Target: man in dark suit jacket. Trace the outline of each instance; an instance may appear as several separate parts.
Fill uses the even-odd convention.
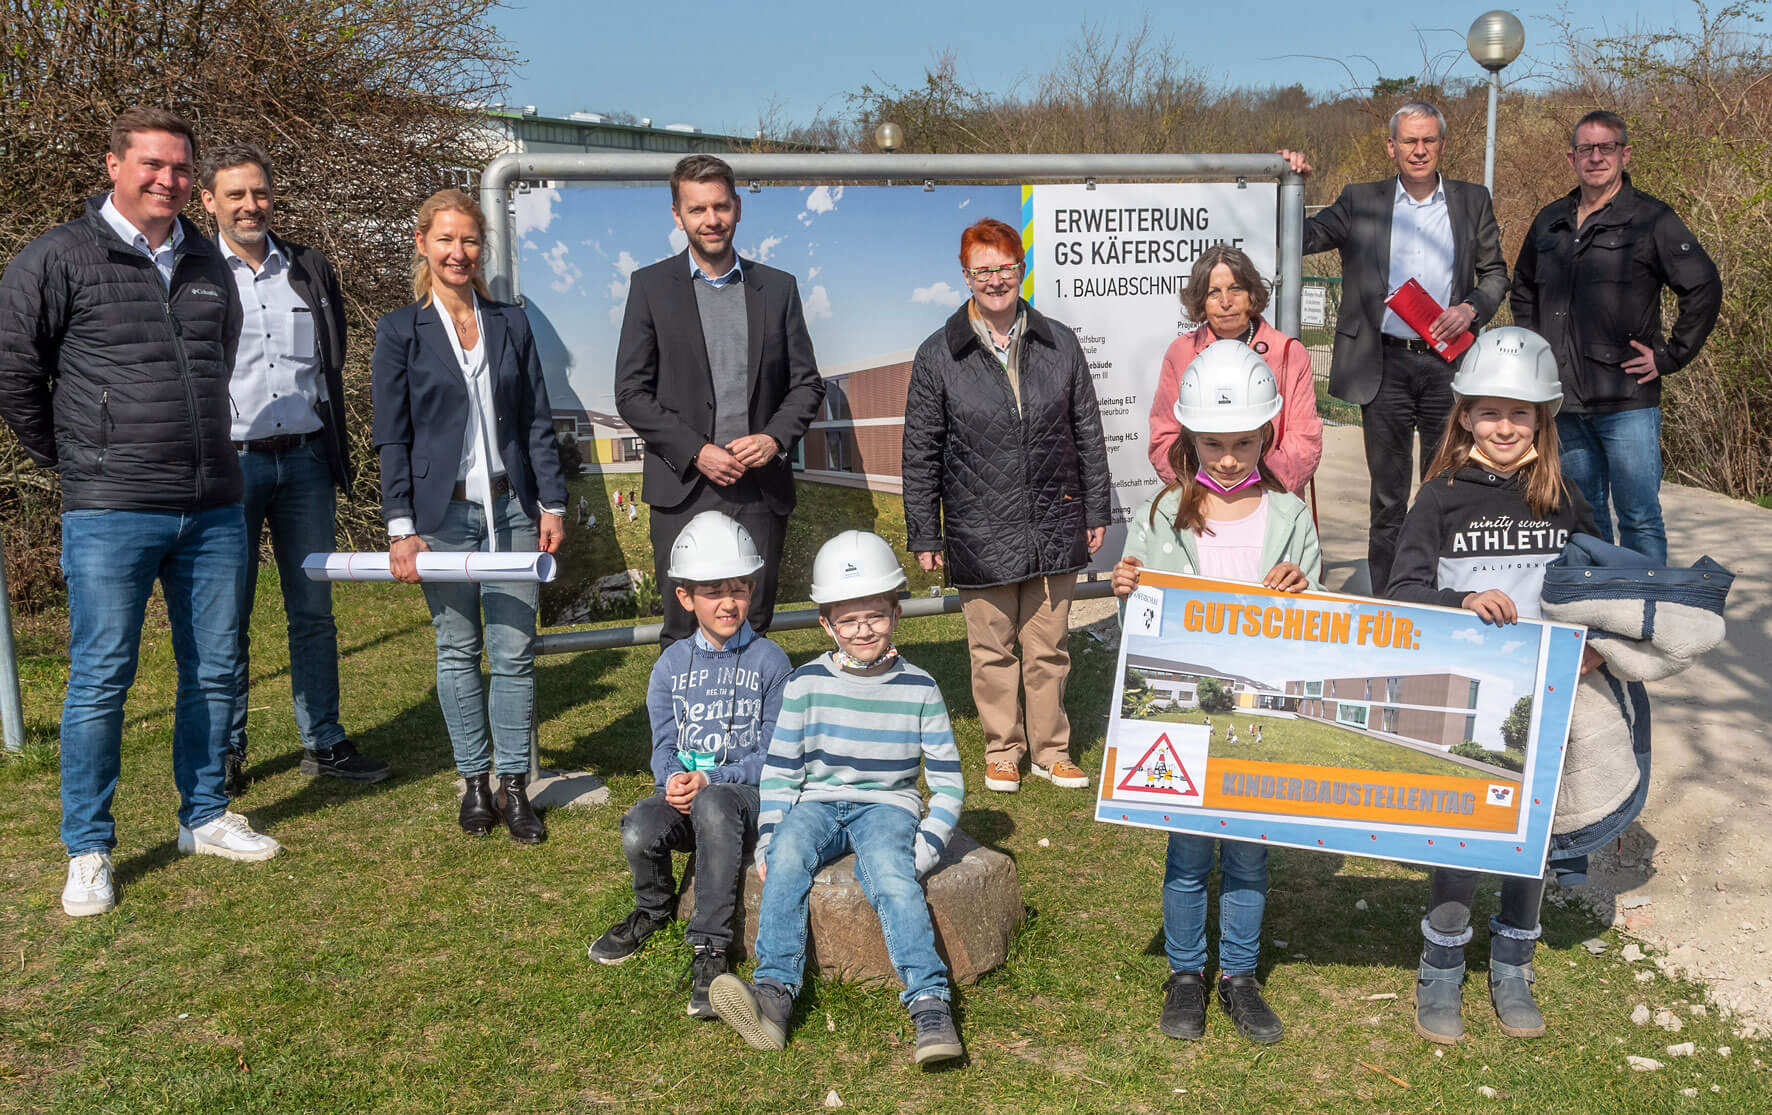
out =
[[[1449,386],[1455,368],[1384,305],[1389,293],[1413,277],[1446,309],[1430,327],[1435,341],[1445,341],[1486,324],[1507,294],[1508,280],[1490,195],[1481,185],[1442,178],[1438,171],[1446,124],[1438,108],[1423,102],[1409,102],[1391,117],[1387,152],[1399,168],[1397,178],[1347,185],[1334,203],[1305,222],[1305,254],[1339,249],[1342,266],[1341,302],[1331,365],[1330,394],[1360,406],[1371,490],[1368,567],[1372,594],[1385,593],[1411,486],[1410,465],[1416,434],[1420,436],[1420,469],[1424,477],[1454,400]],[[1299,173],[1310,172],[1303,158],[1282,150]]]
[[[618,349],[615,383],[616,405],[623,419],[646,442],[642,496],[651,507],[651,538],[664,616],[663,646],[693,633],[694,618],[677,604],[667,579],[670,549],[683,525],[701,510],[721,510],[747,527],[764,559],[750,609],[750,623],[759,633],[766,631],[772,617],[786,519],[795,504],[794,480],[787,458],[815,415],[825,393],[793,276],[737,256],[732,244],[741,209],[730,166],[714,156],[692,155],[679,162],[671,178],[673,217],[690,241],[686,252],[633,272]]]

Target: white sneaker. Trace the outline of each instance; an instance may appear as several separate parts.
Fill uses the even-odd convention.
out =
[[[194,829],[179,825],[178,850],[185,854],[208,854],[239,861],[260,861],[272,858],[282,850],[280,844],[271,837],[253,831],[243,816],[230,812],[225,812],[214,819]]]
[[[69,860],[67,880],[61,898],[63,908],[66,914],[73,917],[98,915],[113,909],[116,903],[111,860],[108,852],[92,852],[73,857]]]

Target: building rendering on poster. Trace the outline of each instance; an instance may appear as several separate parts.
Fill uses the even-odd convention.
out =
[[[1524,876],[1539,875],[1545,859],[1585,631],[1579,627],[1523,620],[1503,628],[1487,625],[1471,612],[1316,593],[1295,594],[1145,570],[1126,606],[1116,699],[1104,750],[1096,817],[1105,822]]]

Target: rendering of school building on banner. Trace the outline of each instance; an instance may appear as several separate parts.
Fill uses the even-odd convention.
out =
[[[1179,708],[1198,707],[1198,684],[1208,678],[1217,680],[1231,696],[1237,709],[1289,712],[1298,712],[1298,700],[1287,693],[1251,678],[1199,665],[1129,653],[1126,657],[1127,670],[1136,670],[1163,702]]]
[[[1363,730],[1399,736],[1446,750],[1464,740],[1480,740],[1478,707],[1483,685],[1479,679],[1454,673],[1335,678],[1286,681],[1284,691],[1301,717]]]

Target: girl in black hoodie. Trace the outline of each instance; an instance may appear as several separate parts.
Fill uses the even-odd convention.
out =
[[[1545,340],[1525,329],[1509,327],[1485,332],[1467,354],[1452,385],[1456,401],[1425,481],[1405,520],[1386,596],[1399,601],[1468,609],[1495,625],[1539,617],[1543,568],[1560,553],[1572,532],[1594,532],[1591,507],[1561,473],[1555,417],[1562,395],[1554,356]],[[1453,1043],[1463,1034],[1460,993],[1477,872],[1437,867],[1433,873],[1429,911],[1421,925],[1424,941],[1415,994],[1415,1031],[1432,1042]],[[1490,995],[1504,1035],[1520,1037],[1542,1036],[1546,1026],[1532,999],[1533,957],[1545,881],[1509,876],[1501,884],[1501,911],[1491,919]]]

